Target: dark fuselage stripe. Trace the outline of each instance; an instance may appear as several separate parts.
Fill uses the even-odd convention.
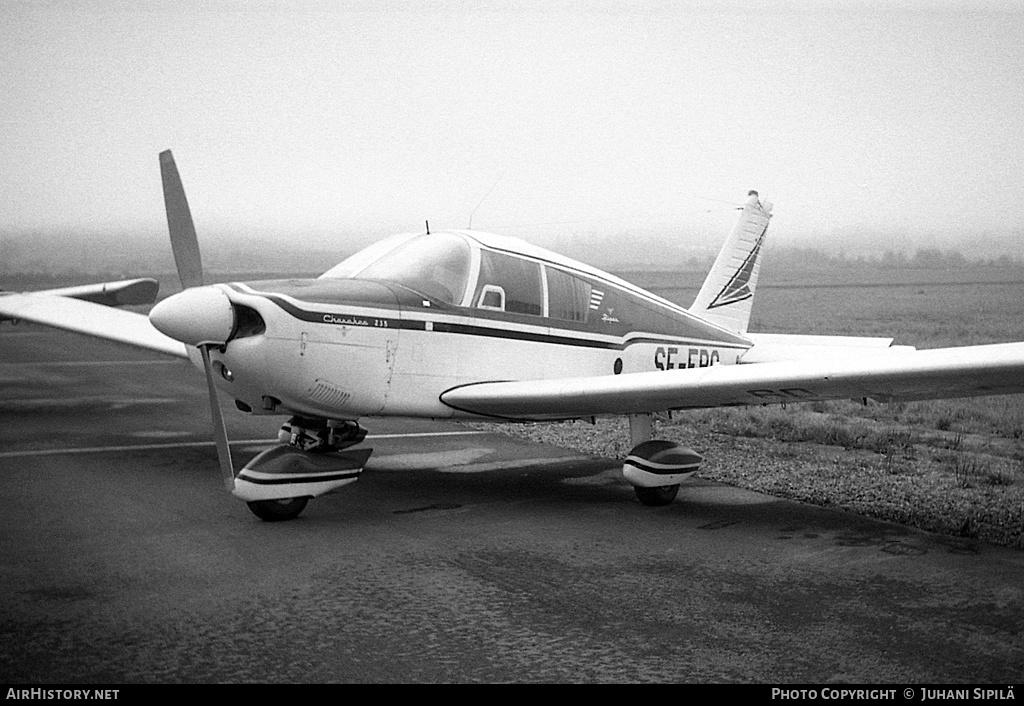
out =
[[[387,317],[376,317],[345,313],[309,311],[295,306],[282,297],[275,295],[259,294],[276,304],[285,311],[294,317],[304,321],[328,325],[340,325],[383,328],[400,328],[425,330],[426,326],[425,322],[413,320]]]
[[[611,350],[623,350],[631,345],[639,343],[665,344],[685,346],[690,345],[701,345],[744,350],[748,347],[724,341],[695,341],[669,337],[642,336],[628,337],[619,342],[580,338],[502,328],[435,321],[431,324],[434,332],[479,336]],[[304,321],[327,325],[343,325],[374,328],[405,329],[427,331],[427,322],[420,320],[369,316],[331,312],[314,312],[297,307],[281,297],[274,295],[260,294],[294,317]]]

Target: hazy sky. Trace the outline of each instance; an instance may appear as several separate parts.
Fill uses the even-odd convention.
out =
[[[165,229],[157,152],[173,148],[201,231],[308,230],[321,245],[332,233],[396,231],[467,226],[471,210],[494,187],[473,218],[474,228],[547,238],[588,229],[622,230],[735,216],[718,200],[740,202],[751,187],[775,203],[774,235],[784,241],[844,231],[949,229],[1009,231],[1024,224],[1018,204],[1024,184],[1024,4],[1007,2],[438,2],[29,2],[2,0],[0,9],[0,230],[66,228],[147,232]]]

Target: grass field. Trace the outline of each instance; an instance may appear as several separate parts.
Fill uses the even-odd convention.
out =
[[[688,411],[660,419],[657,434],[693,448],[706,457],[700,476],[797,500],[832,506],[936,531],[1024,549],[1024,394],[970,399],[865,405],[852,401]],[[932,270],[798,272],[763,274],[750,327],[752,331],[894,337],[896,343],[928,348],[1024,340],[1024,279],[1019,271],[981,268],[952,271]],[[578,422],[551,425],[503,426],[505,432],[622,459],[628,451],[628,428],[623,420],[599,420],[596,425]],[[622,273],[625,278],[686,306],[693,300],[703,275],[695,273]]]

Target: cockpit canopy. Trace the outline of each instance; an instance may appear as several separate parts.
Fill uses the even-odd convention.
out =
[[[432,234],[394,236],[374,244],[347,259],[324,274],[322,278],[384,281],[398,284],[436,301],[451,305],[471,307],[481,310],[534,317],[549,317],[565,321],[586,322],[591,309],[593,286],[588,280],[546,262],[542,263],[531,257],[494,249],[490,247],[532,247],[513,239],[500,240],[500,244],[486,247],[474,237],[454,232],[440,232]]]

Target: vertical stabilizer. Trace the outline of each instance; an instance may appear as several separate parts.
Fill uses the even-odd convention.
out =
[[[761,203],[757,191],[750,191],[740,219],[726,241],[689,311],[714,323],[740,333],[747,331],[760,264],[760,253],[771,214],[771,203]]]

